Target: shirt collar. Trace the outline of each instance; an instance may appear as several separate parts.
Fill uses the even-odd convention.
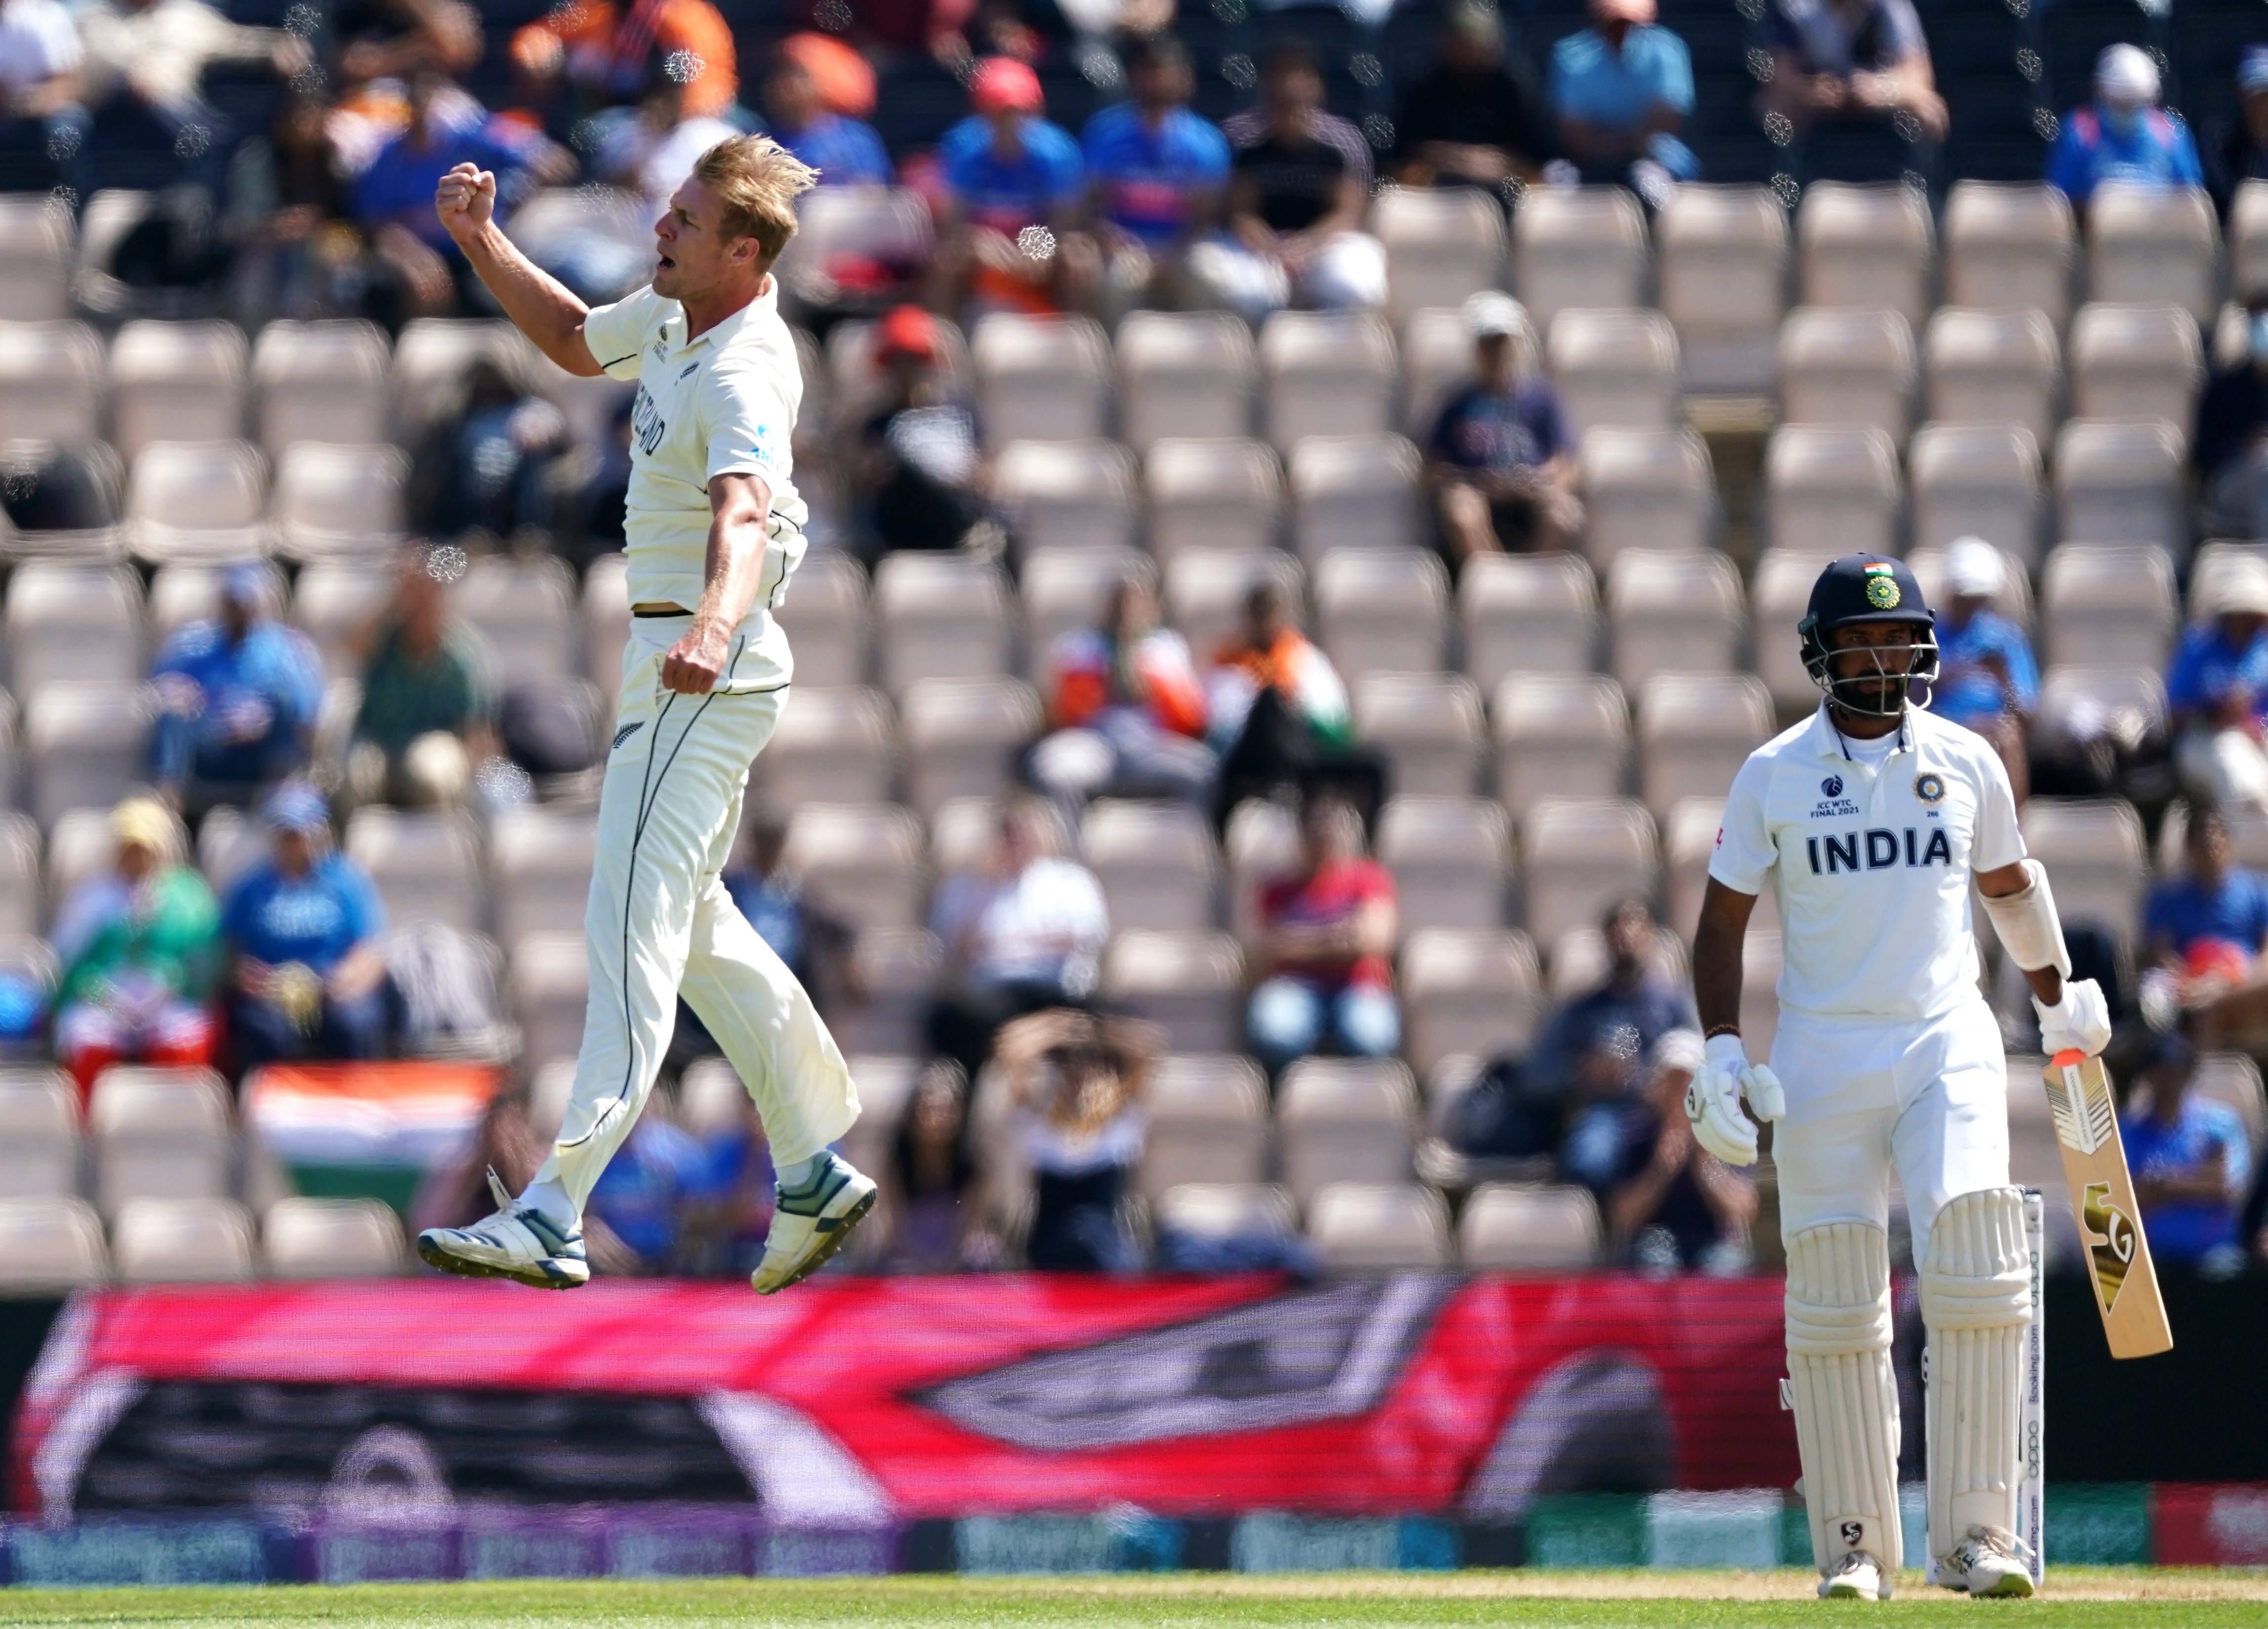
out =
[[[1823,698],[1815,711],[1806,739],[1813,753],[1819,757],[1852,762],[1859,761],[1847,748],[1842,733],[1832,723],[1827,703]],[[1914,750],[1916,743],[1913,719],[1916,710],[1910,704],[1900,719],[1897,733],[1897,744],[1892,752]]]
[[[776,309],[778,289],[777,276],[767,273],[763,291],[754,300],[690,341],[680,339],[671,341],[673,351],[710,343],[713,349],[722,349],[739,335],[755,314]],[[666,321],[666,329],[681,335],[688,321],[681,303],[679,311]]]

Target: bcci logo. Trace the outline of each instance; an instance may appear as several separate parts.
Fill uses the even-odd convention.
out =
[[[1914,783],[1914,793],[1918,800],[1926,805],[1934,806],[1941,802],[1946,795],[1946,787],[1942,777],[1934,772],[1926,772],[1918,776]]]
[[[1901,602],[1901,592],[1893,574],[1893,568],[1885,563],[1866,567],[1867,579],[1865,592],[1868,604],[1877,610],[1894,610]]]
[[[1830,798],[1840,797],[1844,790],[1844,782],[1840,777],[1830,775],[1822,780],[1820,786],[1824,796]]]

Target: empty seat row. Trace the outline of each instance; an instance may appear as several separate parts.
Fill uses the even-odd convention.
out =
[[[120,1207],[107,1236],[94,1209],[75,1198],[0,1198],[0,1295],[54,1294],[114,1281],[129,1284],[240,1282],[261,1276],[291,1280],[387,1276],[401,1272],[408,1259],[402,1227],[392,1208],[375,1201],[280,1198],[257,1225],[243,1205],[225,1198],[134,1198]]]

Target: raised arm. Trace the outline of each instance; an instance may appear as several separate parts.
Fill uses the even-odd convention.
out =
[[[435,206],[439,220],[509,318],[551,360],[573,376],[595,378],[604,371],[584,337],[583,326],[589,308],[568,289],[529,261],[493,221],[497,184],[494,173],[461,163],[443,176],[437,189]]]

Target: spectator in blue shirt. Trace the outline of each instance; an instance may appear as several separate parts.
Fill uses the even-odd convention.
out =
[[[1427,471],[1439,519],[1453,559],[1459,564],[1477,553],[1565,549],[1584,524],[1581,505],[1575,494],[1575,460],[1554,392],[1533,365],[1535,344],[1524,312],[1509,296],[1489,290],[1469,298],[1462,312],[1476,347],[1476,378],[1448,396],[1433,426],[1427,449]]]
[[[2268,946],[2268,880],[2235,864],[2230,835],[2224,813],[2208,803],[2191,808],[2184,837],[2185,870],[2154,887],[2146,907],[2144,925],[2149,964],[2141,980],[2144,1009],[2161,1023],[2169,1023],[2176,1013],[2186,1014],[2200,1038],[2212,1044],[2224,1029],[2245,1023],[2268,989],[2259,974],[2259,956]]]
[[[2152,1256],[2158,1262],[2184,1264],[2219,1272],[2234,1272],[2242,1262],[2235,1220],[2250,1177],[2251,1149],[2241,1116],[2225,1104],[2198,1096],[2192,1088],[2198,1057],[2191,1043],[2176,1033],[2161,1036],[2141,1077],[2147,1100],[2123,1118],[2122,1135]]]
[[[266,609],[267,577],[256,564],[232,566],[224,575],[219,617],[187,623],[166,641],[155,661],[151,682],[158,707],[152,739],[153,778],[169,802],[194,812],[222,803],[248,804],[268,785],[305,766],[323,697],[320,660],[303,635],[270,619]]]
[[[793,57],[783,56],[765,83],[764,103],[773,136],[799,159],[818,170],[821,186],[890,186],[895,180],[893,167],[879,134],[871,126],[827,108],[810,69]]]
[[[715,1162],[711,1152],[670,1117],[666,1099],[659,1093],[648,1103],[627,1140],[591,1192],[589,1208],[637,1259],[638,1271],[650,1274],[668,1273],[679,1266],[681,1213],[688,1203],[705,1197]]]
[[[1230,166],[1230,150],[1225,135],[1187,107],[1195,89],[1189,52],[1168,34],[1144,41],[1128,65],[1133,100],[1102,109],[1089,121],[1081,141],[1113,304],[1121,307],[1161,299],[1193,234],[1214,217]]]
[[[1704,1062],[1703,1038],[1697,1029],[1681,1028],[1664,1033],[1646,1051],[1640,1085],[1580,1109],[1557,1154],[1563,1178],[1589,1189],[1598,1203],[1613,1259],[1652,1271],[1673,1272],[1683,1267],[1724,1275],[1742,1273],[1750,1265],[1749,1229],[1756,1211],[1756,1190],[1746,1175],[1727,1167],[1694,1141],[1684,1106],[1685,1089]]]
[[[1042,118],[1043,100],[1038,77],[1024,62],[997,56],[980,63],[969,83],[973,114],[946,132],[937,153],[947,195],[947,222],[937,262],[947,309],[1042,313],[1092,306],[1100,284],[1100,255],[1091,238],[1071,228],[1084,193],[1085,172],[1079,144],[1070,134]]]
[[[1645,1057],[1670,1031],[1697,1027],[1690,995],[1680,984],[1663,976],[1651,960],[1659,929],[1644,902],[1634,898],[1618,903],[1601,924],[1609,967],[1603,982],[1554,1014],[1539,1038],[1525,1072],[1528,1095],[1534,1102],[1564,1107],[1626,1099],[1640,1088]]]
[[[1992,741],[2008,771],[2017,804],[2021,805],[2028,792],[2026,727],[2038,704],[2039,677],[2034,656],[2025,633],[1990,608],[2007,587],[2007,564],[1999,549],[1974,536],[1957,539],[1948,551],[1945,566],[1946,598],[1935,631],[1940,652],[1940,671],[1929,710]]]
[[[1693,78],[1688,48],[1675,33],[1656,25],[1657,0],[1590,0],[1591,27],[1560,40],[1551,55],[1549,95],[1561,150],[1590,184],[1629,183],[1651,199],[1661,197],[1667,181],[1698,179],[1699,162],[1676,135],[1694,105]]]
[[[2161,85],[2158,69],[2148,55],[2130,43],[2108,47],[2097,59],[2094,103],[2073,110],[2066,119],[2050,158],[2046,178],[2082,210],[2097,187],[2106,181],[2161,188],[2203,187],[2205,176],[2190,129],[2159,105]]]
[[[2231,559],[2198,593],[2205,622],[2185,630],[2169,670],[2166,684],[2176,773],[2191,794],[2220,806],[2268,807],[2268,754],[2263,754],[2263,719],[2268,713],[2268,564],[2250,557]]]
[[[292,1059],[371,1059],[383,1055],[387,1027],[382,907],[369,875],[331,848],[326,802],[311,785],[294,779],[276,789],[262,810],[272,844],[270,857],[236,883],[223,909],[222,926],[232,959],[228,1008],[230,1034],[240,1070]]]

